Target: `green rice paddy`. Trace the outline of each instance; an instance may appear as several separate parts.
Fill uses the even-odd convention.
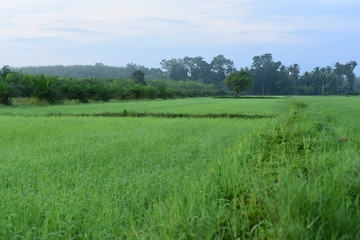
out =
[[[85,104],[68,104],[52,106],[26,106],[0,107],[0,239],[360,239],[360,146],[359,137],[360,97],[296,97],[288,99],[222,99],[210,98],[120,102]],[[163,118],[147,117],[141,118],[93,117],[65,116],[73,114],[118,113],[125,111],[144,113],[183,113],[194,114],[217,113],[277,115],[276,118],[251,119],[203,118]]]

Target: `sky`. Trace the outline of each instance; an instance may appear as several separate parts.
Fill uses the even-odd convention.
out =
[[[287,66],[295,63],[299,64],[302,72],[311,70],[315,67],[333,66],[337,62],[344,63],[353,60],[359,63],[355,73],[360,76],[360,0],[354,0],[229,0],[104,0],[100,1],[88,0],[0,0],[0,66],[8,65],[13,67],[47,65],[65,65],[102,63],[111,66],[125,66],[128,62],[151,67],[160,67],[161,60],[165,59],[202,56],[206,61],[211,62],[212,58],[220,54],[234,61],[236,68],[251,66],[253,57],[271,52],[275,61],[280,61]]]

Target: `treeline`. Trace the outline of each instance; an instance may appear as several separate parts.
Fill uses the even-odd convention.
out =
[[[354,70],[357,65],[356,61],[351,61],[344,64],[337,62],[334,66],[320,67],[316,67],[310,72],[306,72],[301,75],[300,72],[300,66],[297,64],[290,65],[289,67],[285,66],[279,61],[274,61],[271,54],[266,54],[254,57],[252,67],[243,69],[249,72],[253,80],[253,85],[249,93],[263,95],[326,95],[349,94],[358,94],[359,86],[359,79],[356,78]]]
[[[295,63],[289,66],[285,66],[279,61],[274,61],[271,53],[262,55],[253,57],[253,64],[249,67],[244,67],[240,69],[249,72],[253,80],[253,84],[247,93],[257,95],[313,95],[346,94],[357,94],[359,90],[360,84],[359,79],[354,75],[354,70],[357,65],[356,61],[350,61],[346,63],[336,63],[332,66],[320,67],[315,67],[312,71],[301,73],[300,65]],[[205,61],[203,57],[191,57],[164,59],[160,62],[161,68],[147,68],[143,66],[134,64],[129,64],[125,67],[113,67],[98,63],[94,65],[58,66],[28,67],[18,68],[13,70],[36,75],[43,74],[47,76],[55,76],[88,79],[88,78],[117,79],[129,79],[134,71],[139,70],[144,73],[146,80],[159,80],[192,81],[207,84],[211,84],[215,86],[219,89],[225,89],[224,80],[232,73],[237,71],[232,60],[226,58],[222,55],[218,55],[212,59],[209,63]]]
[[[200,82],[188,81],[158,80],[146,80],[141,84],[137,83],[136,79],[122,79],[82,78],[60,77],[58,76],[34,75],[12,71],[8,66],[4,66],[0,72],[0,104],[11,105],[13,97],[29,98],[33,98],[41,102],[58,103],[66,99],[87,102],[92,100],[97,101],[108,101],[112,99],[126,100],[131,99],[145,99],[187,97],[211,96],[224,94],[224,91],[217,88],[212,84],[205,84]]]
[[[177,81],[195,81],[207,84],[214,84],[221,87],[226,76],[236,71],[233,61],[224,57],[223,55],[219,55],[214,57],[210,63],[206,62],[203,57],[185,57],[182,59],[173,58],[168,60],[164,58],[160,63],[162,69],[158,68],[150,68],[132,63],[128,64],[124,67],[120,67],[108,66],[101,63],[97,63],[94,65],[82,65],[64,66],[60,65],[54,66],[41,66],[35,67],[31,66],[18,68],[14,68],[13,70],[34,75],[58,76],[62,77],[83,78],[100,78],[107,79],[111,78],[122,79],[130,79],[133,72],[139,70],[144,73],[146,79],[150,80],[169,79]]]
[[[54,76],[76,78],[81,78],[85,79],[88,78],[117,79],[126,79],[130,78],[133,72],[137,70],[142,71],[145,75],[147,79],[157,80],[160,79],[165,79],[167,78],[164,72],[159,68],[148,68],[144,66],[130,63],[123,67],[108,66],[101,63],[97,63],[93,65],[77,65],[65,66],[61,65],[49,66],[32,66],[16,68],[13,68],[13,70],[34,75],[39,75],[43,74],[47,76]]]
[[[316,67],[310,72],[306,72],[301,75],[301,70],[299,64],[293,64],[289,66],[285,66],[279,61],[274,61],[271,53],[253,57],[253,62],[251,66],[239,69],[244,70],[249,73],[253,81],[252,87],[247,92],[247,94],[260,95],[327,95],[350,94],[358,94],[360,85],[360,81],[355,76],[354,70],[357,65],[356,61],[350,61],[346,63],[342,64],[338,62],[333,65],[335,66]],[[185,57],[182,59],[176,59],[164,60],[160,63],[168,78],[176,80],[186,80],[199,81],[216,85],[220,88],[224,87],[224,80],[232,73],[238,71],[234,66],[234,62],[221,55],[214,58],[209,64],[201,57]]]

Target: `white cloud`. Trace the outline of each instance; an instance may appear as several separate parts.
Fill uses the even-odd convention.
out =
[[[6,3],[0,3],[0,41],[7,43],[0,45],[0,51],[5,52],[12,48],[21,49],[39,51],[44,47],[55,56],[59,47],[75,50],[74,46],[90,44],[95,48],[97,43],[102,46],[104,42],[123,42],[137,40],[139,45],[152,47],[156,45],[156,39],[173,44],[172,46],[209,45],[216,49],[230,44],[234,45],[277,44],[294,47],[311,46],[322,44],[335,40],[339,31],[354,32],[354,37],[359,35],[359,18],[356,10],[360,5],[356,0],[310,0],[298,1],[276,0],[272,1],[258,0],[158,0],[104,0],[100,1],[90,0],[13,0]],[[351,11],[355,13],[346,14]]]

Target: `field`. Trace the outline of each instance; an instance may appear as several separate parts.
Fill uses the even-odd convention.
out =
[[[291,98],[257,99],[233,99],[209,98],[57,105],[53,106],[26,106],[0,107],[0,239],[250,239],[360,239],[360,142],[358,138],[360,131],[360,97],[296,97]],[[243,114],[255,118],[207,118],[105,117],[106,113],[121,113],[125,111],[138,113],[198,114]]]
[[[165,100],[146,100],[119,102],[84,104],[69,104],[50,106],[52,105],[42,106],[25,106],[23,105],[12,108],[0,107],[0,115],[24,115],[28,116],[33,115],[37,116],[56,115],[87,114],[116,113],[121,113],[125,110],[130,112],[147,113],[182,113],[193,114],[216,113],[238,113],[271,115],[278,111],[283,107],[285,102],[284,99],[279,97],[271,99],[262,98],[258,99],[254,98],[244,99],[240,103],[238,99],[206,98],[197,98]]]

